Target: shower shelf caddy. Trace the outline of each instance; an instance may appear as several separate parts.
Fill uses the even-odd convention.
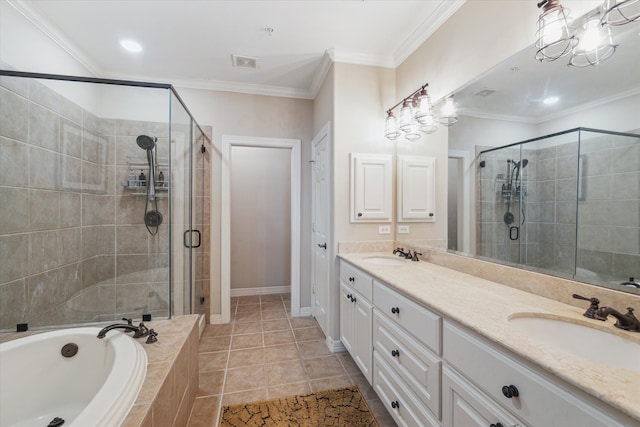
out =
[[[141,170],[148,173],[148,162],[142,158],[130,158],[128,164],[128,170],[133,170],[136,175],[136,181],[132,183],[129,181],[128,176],[121,182],[122,187],[128,190],[132,190],[131,196],[141,197],[147,197],[146,189],[147,185],[141,185],[138,179],[139,173],[135,173]],[[156,181],[155,185],[156,195],[157,198],[167,198],[170,184],[168,172],[169,168],[168,159],[164,158],[160,158],[156,164],[155,162],[155,171]],[[160,172],[163,172],[164,178],[162,182],[159,181],[158,176]]]

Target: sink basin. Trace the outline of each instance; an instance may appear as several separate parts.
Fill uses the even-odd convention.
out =
[[[368,258],[365,258],[364,261],[373,264],[379,265],[396,266],[402,265],[406,262],[405,261],[400,259],[395,258],[379,257],[372,257]]]
[[[512,316],[509,320],[509,326],[545,346],[571,354],[575,357],[618,368],[622,368],[635,371],[640,371],[640,343],[581,323],[577,323],[571,319],[553,318],[530,314],[520,314]],[[606,327],[614,328],[612,324],[606,324]]]

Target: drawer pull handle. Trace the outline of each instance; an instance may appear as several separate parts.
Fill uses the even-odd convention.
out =
[[[350,300],[351,302],[352,300],[352,296],[351,294],[347,294],[346,297],[346,299]]]
[[[398,307],[392,307],[391,309],[391,313],[394,314],[399,314],[400,312],[400,308]]]
[[[510,399],[510,398],[519,396],[519,392],[515,385],[506,385],[502,387],[502,392],[505,397]]]
[[[355,282],[355,278],[353,277],[349,277],[349,282]]]
[[[399,350],[392,350],[391,353],[392,356],[395,357],[399,357],[400,355]]]
[[[395,409],[399,408],[399,406],[400,406],[398,401],[392,401],[391,404],[392,408]]]
[[[356,297],[352,297],[351,300],[351,302],[355,303],[357,301]]]
[[[503,427],[503,425],[502,424],[498,422],[499,423],[491,424],[490,423],[490,427]]]

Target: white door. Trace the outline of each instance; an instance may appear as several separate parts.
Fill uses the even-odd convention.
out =
[[[330,264],[329,251],[330,247],[329,236],[330,203],[329,199],[330,155],[330,144],[329,125],[327,124],[312,142],[313,146],[312,217],[312,284],[312,300],[313,314],[324,333],[328,335],[329,273]]]

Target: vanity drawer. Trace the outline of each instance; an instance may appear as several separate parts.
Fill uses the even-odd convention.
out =
[[[348,263],[341,260],[340,265],[340,280],[362,295],[365,298],[370,301],[372,300],[372,277]]]
[[[499,350],[492,344],[485,342],[478,337],[445,320],[443,331],[443,357],[446,363],[451,365],[489,396],[517,417],[533,426],[557,427],[574,426],[603,427],[622,427],[627,424],[618,422],[594,407],[597,403],[583,400],[566,391]],[[519,396],[508,398],[503,394],[503,386],[516,386]]]
[[[374,349],[403,380],[413,391],[416,395],[433,413],[436,417],[440,418],[440,392],[441,360],[414,338],[410,336],[383,315],[375,311],[374,316],[373,337]]]
[[[426,407],[393,371],[380,356],[377,352],[374,352],[374,378],[373,382],[374,388],[379,397],[398,425],[402,427],[406,426],[427,427],[439,427],[440,423],[433,416]]]
[[[374,306],[387,316],[393,320],[425,345],[437,355],[441,355],[441,317],[401,295],[387,286],[375,280],[374,281],[374,296],[373,298]]]

